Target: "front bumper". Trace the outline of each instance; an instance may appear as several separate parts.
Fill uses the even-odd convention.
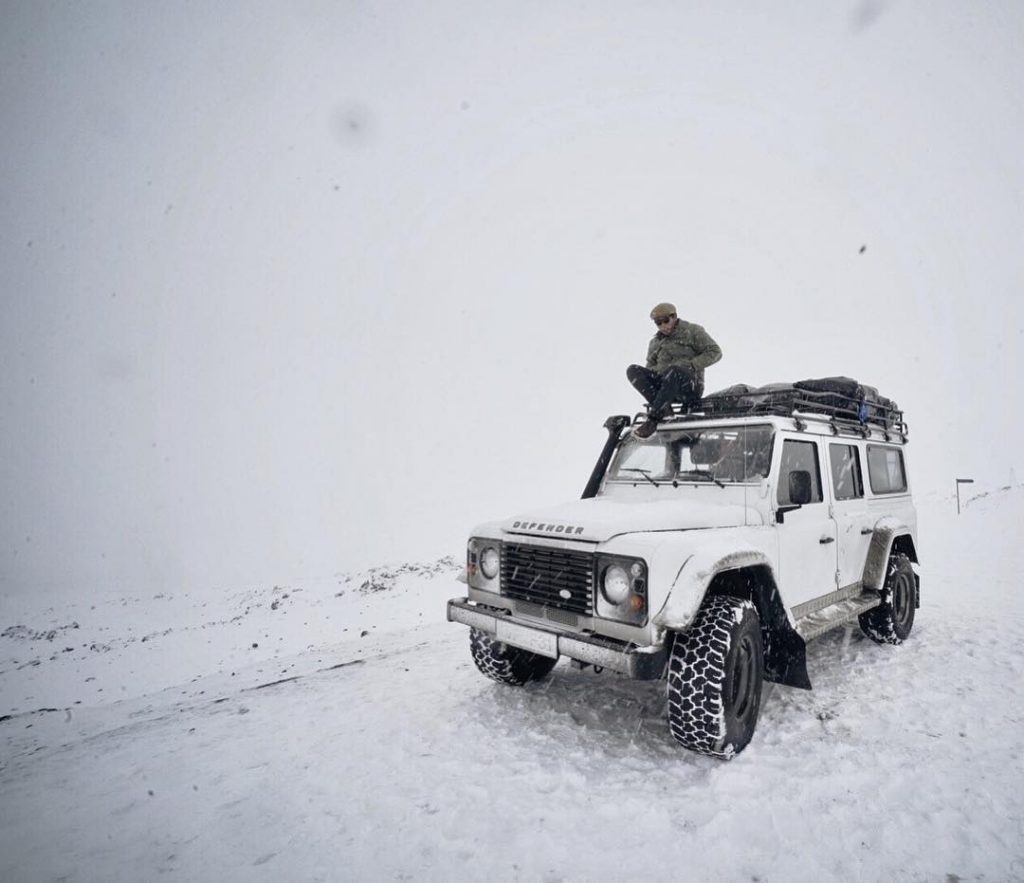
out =
[[[638,680],[657,680],[663,675],[667,656],[664,646],[641,647],[594,635],[568,635],[513,620],[508,611],[476,605],[464,597],[449,600],[447,607],[447,619],[487,633],[508,644],[552,658],[566,656],[577,661],[616,671]]]

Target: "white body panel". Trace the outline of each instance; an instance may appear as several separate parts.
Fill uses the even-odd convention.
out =
[[[538,510],[531,510],[502,522],[502,530],[511,534],[572,539],[583,542],[603,542],[623,533],[650,531],[674,531],[698,528],[722,528],[744,525],[752,514],[763,524],[763,516],[743,504],[743,495],[735,489],[714,489],[717,493],[713,496],[706,493],[693,494],[693,489],[649,486],[638,494],[612,492],[590,499],[577,500]]]

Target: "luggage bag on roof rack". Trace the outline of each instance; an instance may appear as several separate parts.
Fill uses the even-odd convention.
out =
[[[876,388],[862,384],[851,378],[840,376],[796,381],[792,383],[776,383],[755,387],[744,384],[738,384],[710,394],[702,400],[702,409],[711,414],[764,413],[780,413],[787,414],[797,411],[826,414],[840,420],[874,424],[886,428],[903,427],[902,415],[895,402],[879,394]]]

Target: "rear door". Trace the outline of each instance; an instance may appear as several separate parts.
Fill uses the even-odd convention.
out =
[[[865,497],[861,452],[856,444],[845,442],[828,442],[829,473],[833,500],[833,513],[837,524],[838,588],[846,588],[861,582],[873,531],[873,521]]]

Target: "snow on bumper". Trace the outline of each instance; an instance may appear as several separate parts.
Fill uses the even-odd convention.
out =
[[[665,647],[638,647],[610,639],[591,635],[567,635],[512,620],[506,611],[476,605],[465,598],[454,598],[447,603],[447,617],[449,621],[457,622],[491,635],[508,644],[552,658],[563,656],[599,667],[616,671],[638,680],[656,680],[662,676],[667,656]]]

